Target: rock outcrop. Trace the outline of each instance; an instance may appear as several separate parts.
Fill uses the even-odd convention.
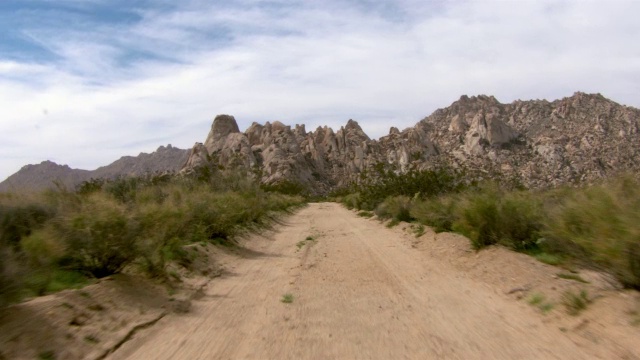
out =
[[[376,140],[370,139],[355,120],[350,120],[337,131],[327,127],[320,127],[309,133],[303,125],[288,126],[277,122],[263,124],[253,123],[244,133],[240,132],[234,118],[228,115],[216,116],[204,145],[208,154],[203,154],[203,144],[196,144],[183,172],[206,160],[207,155],[223,167],[241,166],[257,170],[262,182],[271,183],[286,180],[304,184],[319,192],[350,182],[364,172],[382,164],[399,172],[415,169],[423,169],[444,164],[455,167],[477,170],[490,176],[507,176],[519,179],[525,185],[534,188],[595,180],[622,171],[640,171],[640,110],[618,104],[598,94],[587,94],[579,92],[570,97],[550,102],[545,100],[519,101],[504,105],[492,96],[464,96],[446,108],[438,110],[412,127],[401,131],[392,126],[388,135]]]
[[[181,170],[184,174],[202,166],[214,165],[226,169],[245,168],[265,183],[275,183],[286,180],[305,185],[314,192],[321,193],[356,180],[364,172],[369,172],[382,166],[400,172],[444,165],[472,170],[490,177],[505,177],[517,179],[527,187],[538,188],[570,183],[590,182],[619,172],[640,170],[640,110],[618,104],[598,94],[588,94],[577,92],[573,96],[551,102],[546,100],[516,101],[504,105],[492,96],[463,96],[448,107],[436,111],[413,126],[401,131],[395,127],[390,128],[389,134],[378,139],[370,139],[357,122],[351,119],[337,131],[325,126],[308,132],[303,125],[288,126],[278,121],[262,124],[254,123],[242,133],[233,115],[220,115],[215,118],[205,141],[194,146],[190,151],[161,146],[155,153],[122,158],[110,165],[93,171],[77,170],[49,162],[26,166],[0,184],[0,191],[10,191],[26,187],[31,189],[51,186],[54,179],[69,187],[93,177],[109,177]]]

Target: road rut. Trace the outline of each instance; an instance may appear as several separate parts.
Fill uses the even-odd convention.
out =
[[[247,240],[245,245],[248,249],[242,257],[227,261],[224,275],[209,282],[203,298],[195,302],[189,314],[167,317],[111,355],[110,359],[486,359],[591,359],[594,354],[579,346],[557,328],[545,325],[540,315],[533,312],[526,303],[514,301],[486,285],[468,277],[445,261],[415,249],[399,230],[386,228],[381,224],[362,218],[334,203],[311,204],[289,218],[273,232]],[[290,304],[281,301],[284,294],[294,295]]]

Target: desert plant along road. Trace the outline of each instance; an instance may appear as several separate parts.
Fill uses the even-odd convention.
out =
[[[517,276],[508,272],[513,263],[536,261],[524,255],[498,250],[488,253],[500,257],[509,256],[493,275],[478,265],[477,269],[464,269],[450,258],[458,252],[472,261],[478,254],[463,247],[465,243],[455,234],[435,235],[429,245],[421,244],[410,231],[403,231],[401,227],[387,228],[378,221],[363,218],[335,203],[319,203],[303,208],[267,234],[252,236],[243,243],[247,249],[239,256],[219,259],[225,271],[205,287],[189,313],[166,316],[154,326],[139,333],[107,358],[114,359],[541,359],[638,358],[640,354],[640,331],[631,326],[606,332],[596,318],[576,318],[564,313],[560,304],[546,314],[529,304],[524,296],[517,299]],[[599,311],[597,302],[591,311]]]

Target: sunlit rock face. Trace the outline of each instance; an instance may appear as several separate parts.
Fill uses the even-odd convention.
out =
[[[223,167],[240,166],[250,169],[267,184],[285,180],[302,183],[320,192],[351,182],[361,174],[381,165],[398,172],[414,169],[425,169],[443,165],[480,171],[488,176],[511,176],[520,180],[524,185],[535,188],[595,180],[622,171],[637,171],[640,167],[640,137],[639,132],[640,110],[618,104],[598,94],[578,93],[570,97],[550,102],[545,100],[517,101],[504,105],[491,96],[463,96],[448,107],[436,111],[412,127],[402,130],[392,127],[389,134],[378,139],[370,139],[357,122],[352,119],[336,131],[326,126],[307,132],[304,125],[289,126],[277,121],[263,124],[254,123],[242,134],[233,116],[219,115],[214,119],[210,133],[203,144],[196,145],[184,167],[184,171],[202,164],[208,157]]]

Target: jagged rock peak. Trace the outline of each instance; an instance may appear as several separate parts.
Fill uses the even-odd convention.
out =
[[[276,120],[271,124],[271,128],[273,132],[282,131],[290,131],[291,127],[286,125],[281,122]]]
[[[345,127],[346,130],[353,129],[357,130],[362,131],[362,129],[358,123],[358,122],[352,119],[349,119]]]
[[[468,95],[462,95],[459,100],[453,103],[452,105],[457,103],[461,104],[465,104],[478,102],[485,103],[499,103],[499,101],[493,96],[489,96],[481,94],[478,95],[469,97]]]
[[[344,133],[345,133],[352,137],[354,136],[361,140],[370,140],[370,139],[360,126],[357,121],[350,119],[347,123],[342,129],[344,129]]]
[[[240,132],[238,125],[234,117],[230,115],[222,114],[216,116],[212,124],[211,130],[215,135],[225,136],[231,133],[235,133]]]
[[[227,136],[231,134],[240,132],[238,125],[234,117],[230,115],[221,114],[216,116],[212,124],[211,129],[205,142],[204,146],[211,152],[218,150],[222,147]]]
[[[215,160],[228,169],[239,164],[260,167],[263,182],[286,180],[307,184],[315,189],[328,189],[354,180],[364,172],[382,164],[396,171],[431,168],[439,164],[468,169],[492,176],[506,176],[519,179],[524,185],[535,188],[594,180],[619,171],[640,171],[640,110],[618,104],[600,95],[576,92],[572,96],[557,100],[520,100],[503,104],[494,97],[485,95],[469,96],[464,95],[447,107],[439,109],[412,127],[401,131],[395,127],[391,127],[388,135],[376,140],[369,139],[357,122],[351,119],[336,132],[327,125],[306,133],[304,125],[287,126],[278,122],[251,125],[245,133],[237,133],[237,123],[228,115],[226,131],[213,131],[205,144],[206,150],[200,148],[192,152],[193,163],[198,164],[209,154],[216,152]]]

